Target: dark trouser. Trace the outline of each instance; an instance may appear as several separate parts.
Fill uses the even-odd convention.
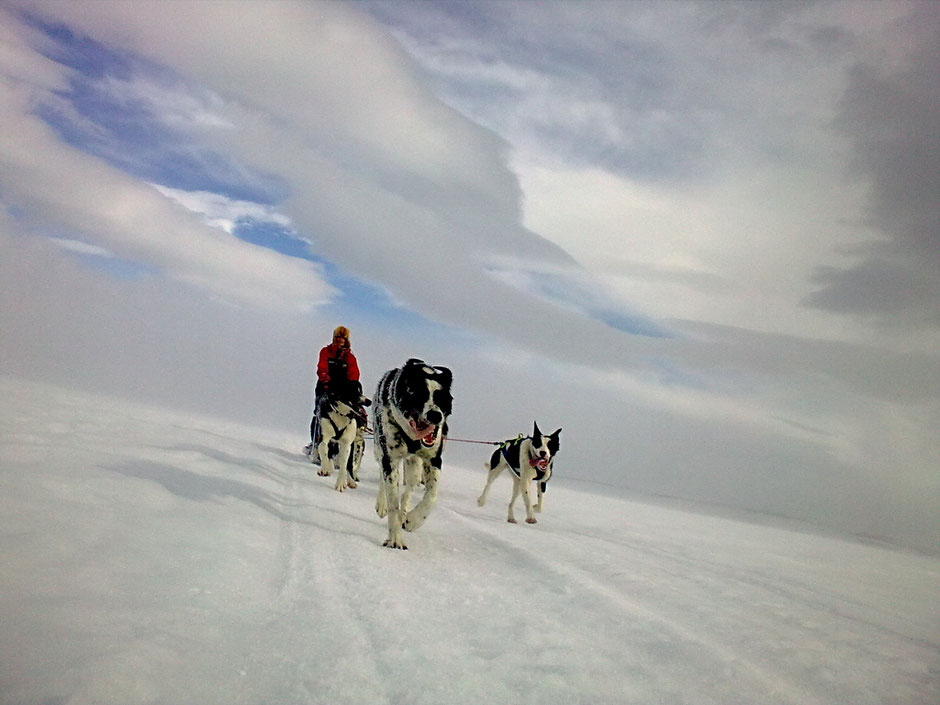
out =
[[[323,397],[318,395],[316,398],[314,411],[310,426],[311,441],[315,447],[320,441],[319,415],[321,403]]]

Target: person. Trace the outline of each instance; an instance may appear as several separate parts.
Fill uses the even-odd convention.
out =
[[[347,327],[340,325],[334,329],[331,343],[320,350],[317,367],[317,381],[315,391],[315,407],[310,429],[311,433],[311,442],[304,450],[315,464],[319,464],[317,449],[320,440],[319,425],[319,411],[321,402],[327,393],[331,382],[359,381],[360,373],[357,360],[350,347],[350,335]]]

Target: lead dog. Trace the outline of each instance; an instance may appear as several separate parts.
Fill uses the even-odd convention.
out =
[[[320,405],[319,418],[321,441],[316,449],[322,466],[318,472],[320,476],[330,476],[335,468],[337,472],[335,490],[342,492],[347,488],[356,488],[358,480],[358,461],[361,457],[361,446],[357,449],[357,442],[361,445],[366,421],[362,407],[369,406],[372,402],[362,394],[361,384],[357,381],[350,381],[345,384],[336,384],[330,388]]]
[[[451,392],[452,372],[444,367],[430,366],[412,357],[402,367],[387,371],[378,383],[373,411],[375,432],[374,447],[376,459],[381,469],[381,478],[375,510],[380,517],[388,517],[388,537],[383,545],[391,548],[406,549],[401,530],[414,531],[423,524],[436,500],[444,444],[447,433],[447,417],[451,414],[452,400]],[[421,481],[426,485],[423,497],[414,509],[410,509],[411,495]],[[399,495],[401,479],[404,483],[404,491]],[[400,466],[404,470],[400,479]]]
[[[516,523],[513,513],[513,506],[521,493],[527,513],[526,522],[532,524],[537,522],[533,511],[541,512],[544,492],[551,475],[554,458],[559,449],[561,427],[549,435],[542,434],[535,422],[532,436],[507,440],[492,454],[491,459],[483,465],[488,471],[487,481],[484,489],[478,500],[479,507],[484,505],[492,483],[504,469],[509,468],[513,476],[513,493],[509,505],[507,522]],[[533,507],[529,491],[530,484],[534,480],[537,484],[538,503]]]

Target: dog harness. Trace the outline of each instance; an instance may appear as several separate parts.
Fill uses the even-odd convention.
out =
[[[509,451],[512,447],[520,446],[525,439],[521,433],[516,438],[507,440],[502,443],[499,448],[510,470],[516,478],[521,479],[521,467],[516,467],[510,458]],[[536,468],[535,480],[541,482],[545,480],[550,473],[551,463],[551,459],[545,460],[531,459],[530,466]]]

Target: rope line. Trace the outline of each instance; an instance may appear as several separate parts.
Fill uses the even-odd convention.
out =
[[[501,442],[488,441],[482,440],[476,440],[462,439],[447,437],[447,442],[458,442],[467,443],[482,444],[498,446],[501,445]]]
[[[463,439],[453,438],[448,436],[446,439],[447,442],[456,442],[478,444],[492,445],[497,446],[502,445],[502,442],[498,442],[481,440]],[[374,440],[374,433],[373,429],[367,429],[367,432],[365,438]]]

